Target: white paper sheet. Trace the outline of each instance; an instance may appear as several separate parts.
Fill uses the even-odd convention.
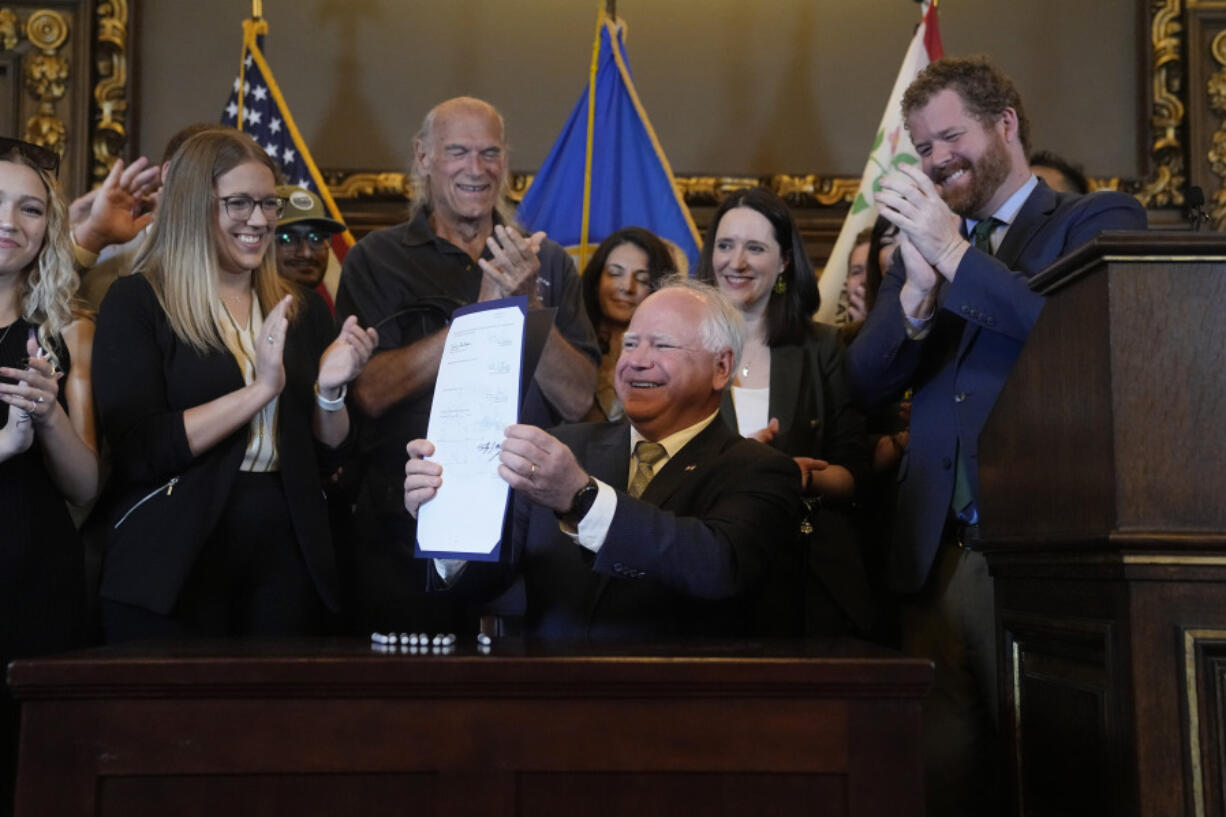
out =
[[[490,558],[499,542],[509,487],[497,474],[501,444],[506,427],[517,422],[524,327],[523,298],[489,302],[459,313],[452,321],[441,360],[426,437],[436,446],[432,459],[443,466],[442,485],[436,496],[419,509],[417,534],[419,554],[447,558]]]

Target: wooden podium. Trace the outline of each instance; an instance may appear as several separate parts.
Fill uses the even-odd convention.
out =
[[[469,642],[448,655],[408,648],[391,653],[354,641],[223,642],[157,647],[112,648],[13,663],[8,676],[23,710],[17,794],[17,817],[209,815],[525,815],[728,815],[777,814],[906,816],[923,814],[919,704],[932,679],[932,665],[851,640],[777,644],[741,641],[597,648],[496,641],[489,653]]]
[[[1226,237],[1220,234],[1118,233],[1105,235],[1033,278],[1031,286],[1049,299],[979,441],[984,550],[995,579],[1002,713],[1016,815],[1222,815],[1226,779],[1226,549]]]

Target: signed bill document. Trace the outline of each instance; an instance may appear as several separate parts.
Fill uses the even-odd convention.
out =
[[[443,466],[443,482],[436,496],[419,509],[416,552],[417,557],[492,561],[498,558],[509,487],[498,475],[499,456],[506,427],[517,422],[522,393],[538,359],[552,321],[552,310],[527,310],[527,298],[519,296],[465,306],[453,314],[439,369],[426,436],[436,447],[432,459]]]

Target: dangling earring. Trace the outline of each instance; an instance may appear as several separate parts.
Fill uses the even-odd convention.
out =
[[[787,282],[782,272],[777,278],[773,288],[775,293],[782,295],[786,293],[788,288]]]

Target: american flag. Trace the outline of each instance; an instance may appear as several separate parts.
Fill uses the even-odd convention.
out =
[[[243,22],[244,38],[241,67],[222,113],[221,123],[238,129],[251,135],[280,167],[285,182],[311,191],[321,198],[330,216],[343,223],[343,219],[322,178],[295,124],[263,53],[263,39],[268,30],[267,21],[247,19]],[[343,261],[346,249],[354,243],[351,233],[346,230],[332,238],[332,248],[338,259]]]

